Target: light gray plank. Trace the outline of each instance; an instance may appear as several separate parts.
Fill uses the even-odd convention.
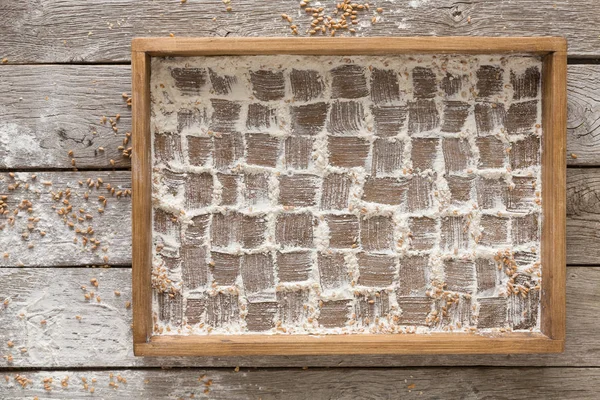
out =
[[[89,172],[18,172],[12,177],[7,173],[0,173],[0,195],[7,196],[6,202],[8,213],[0,216],[0,266],[16,266],[109,264],[114,265],[129,264],[131,260],[131,197],[116,197],[119,191],[123,192],[131,187],[131,174],[127,171],[107,172]],[[99,178],[104,183],[99,187],[88,187],[87,178],[97,182]],[[72,208],[68,218],[58,213],[63,209],[67,209],[70,204]],[[77,229],[87,231],[89,226],[94,231],[85,235],[77,233]],[[106,188],[109,184],[116,189],[114,197]],[[101,243],[93,250],[92,237]],[[31,213],[28,206],[22,207],[24,200],[31,202]],[[99,196],[105,196],[106,206],[99,200]],[[57,201],[52,193],[58,194],[64,192]],[[67,189],[72,191],[67,203]],[[84,246],[84,236],[91,240]],[[73,219],[72,213],[77,215],[77,219]],[[88,200],[84,199],[88,192]]]
[[[71,157],[75,158],[77,168],[111,168],[110,160],[114,158],[116,167],[129,167],[131,160],[123,157],[118,148],[122,143],[125,133],[131,130],[131,112],[122,96],[123,92],[130,93],[131,83],[130,66],[41,66],[9,66],[0,67],[0,92],[5,93],[0,99],[0,169],[31,169],[35,168],[54,169],[71,169]],[[569,70],[569,85],[568,162],[569,166],[584,165],[600,165],[600,143],[598,132],[600,128],[600,99],[596,94],[600,87],[600,65],[570,65]],[[100,124],[101,116],[114,117],[118,112],[121,116],[118,126],[119,131],[115,134],[109,124]],[[73,157],[68,156],[69,149],[74,151]],[[98,147],[103,147],[105,151],[99,152]]]
[[[109,199],[103,216],[98,213],[98,195],[106,195],[107,190],[88,190],[86,185],[80,186],[77,181],[85,182],[89,178],[103,178],[105,182],[122,189],[130,187],[131,175],[129,171],[103,172],[89,172],[47,172],[37,173],[36,183],[30,188],[40,189],[41,193],[37,198],[21,187],[13,192],[7,190],[8,185],[14,183],[7,173],[0,174],[0,194],[9,195],[10,210],[15,209],[14,205],[26,198],[32,201],[34,212],[31,216],[38,216],[41,220],[28,241],[22,239],[21,235],[27,228],[29,215],[24,210],[18,215],[14,226],[6,226],[0,233],[0,253],[9,252],[10,258],[0,257],[0,266],[39,266],[82,265],[103,263],[103,255],[109,255],[109,265],[131,264],[131,236],[130,217],[131,207],[130,198]],[[600,169],[594,168],[568,168],[567,213],[567,263],[572,264],[598,264],[600,256],[600,212],[597,199],[600,194]],[[106,253],[99,251],[93,252],[83,247],[81,241],[77,244],[73,243],[74,233],[62,220],[51,207],[58,204],[52,200],[51,191],[57,192],[71,186],[73,193],[73,208],[77,211],[81,207],[91,212],[95,218],[82,226],[93,226],[97,238],[110,248]],[[24,177],[23,183],[34,173],[17,173],[17,178]],[[90,192],[90,201],[85,201],[82,196],[86,191]],[[42,229],[48,234],[42,238],[36,232]],[[53,186],[43,186],[42,181],[53,181]],[[35,247],[31,250],[27,247],[29,242],[33,242]],[[0,226],[5,221],[0,216]]]
[[[0,383],[0,388],[4,389],[4,399],[19,399],[32,397],[70,399],[91,398],[114,399],[153,399],[158,398],[181,399],[200,398],[223,399],[357,399],[393,399],[402,398],[435,399],[538,398],[547,399],[595,399],[600,388],[599,378],[600,370],[593,368],[409,368],[395,369],[336,369],[240,369],[238,373],[233,370],[197,369],[171,370],[61,371],[46,371],[20,374],[20,380],[29,379],[33,382],[24,388],[15,380],[14,372]],[[44,380],[52,377],[52,391],[44,390]],[[82,378],[86,379],[88,386],[87,391],[83,385]],[[89,392],[93,386],[94,394]]]
[[[568,165],[600,165],[600,95],[600,65],[569,65],[568,70],[568,132],[567,155]]]
[[[18,66],[2,65],[0,72],[0,168],[16,169],[21,168],[72,169],[71,158],[75,159],[77,168],[113,168],[109,160],[114,159],[116,167],[129,167],[130,161],[118,149],[125,137],[125,133],[131,130],[131,111],[122,95],[123,91],[130,94],[131,79],[129,66]],[[102,116],[114,119],[118,113],[121,117],[117,124],[118,132],[114,132],[109,122],[101,123]],[[69,150],[73,150],[73,157],[68,155]]]
[[[552,355],[440,356],[356,356],[246,357],[146,358],[134,357],[132,353],[131,309],[125,309],[125,303],[131,300],[131,271],[124,268],[101,269],[79,268],[0,268],[0,303],[8,298],[8,305],[0,313],[0,355],[13,354],[13,362],[9,364],[5,359],[0,359],[0,367],[62,368],[89,367],[194,366],[228,367],[243,366],[277,367],[328,366],[334,367],[405,366],[444,366],[467,365],[512,366],[600,366],[600,337],[597,333],[596,317],[600,311],[600,268],[582,267],[569,267],[567,290],[567,340],[565,353]],[[101,302],[85,300],[82,284],[100,296]],[[100,285],[94,289],[89,281],[95,277]],[[13,349],[6,346],[8,339],[14,343]],[[19,351],[22,347],[27,348],[26,354]],[[121,292],[120,296],[115,296],[114,290]],[[76,319],[77,314],[82,317],[81,321]],[[45,326],[39,323],[46,319]]]
[[[583,169],[571,168],[567,170],[567,262],[573,264],[598,264],[600,259],[600,168],[587,168]]]
[[[137,36],[168,36],[170,32],[178,36],[293,36],[288,23],[281,18],[282,12],[293,16],[300,35],[305,36],[311,20],[298,6],[299,2],[280,0],[264,2],[237,0],[231,2],[232,10],[228,13],[222,0],[188,1],[182,5],[179,1],[165,0],[142,2],[128,0],[91,2],[40,0],[29,0],[21,2],[4,2],[0,7],[0,14],[7,23],[0,28],[0,35],[4,38],[2,56],[13,62],[40,62],[121,61],[130,59],[130,39]],[[600,19],[600,13],[594,0],[571,2],[541,1],[534,0],[457,2],[450,0],[421,0],[403,1],[386,0],[376,2],[376,6],[384,8],[383,14],[377,15],[374,5],[357,24],[357,36],[471,35],[476,36],[566,36],[569,41],[569,53],[573,56],[589,56],[599,54],[597,44],[600,28],[596,22]],[[336,2],[323,4],[331,15]],[[378,15],[378,22],[373,25],[370,18]]]

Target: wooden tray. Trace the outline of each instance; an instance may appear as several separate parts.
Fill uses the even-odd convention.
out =
[[[134,353],[141,356],[161,356],[208,355],[215,356],[238,355],[401,354],[437,354],[546,353],[563,351],[565,335],[565,283],[566,261],[565,252],[566,186],[566,41],[561,38],[505,38],[448,37],[444,38],[328,38],[308,39],[251,38],[220,39],[206,38],[139,38],[132,41],[133,113],[133,319]],[[541,228],[540,245],[541,277],[539,330],[530,332],[499,329],[492,332],[435,332],[423,334],[389,333],[317,334],[241,334],[165,335],[157,334],[152,307],[153,218],[152,185],[153,181],[151,115],[151,61],[153,57],[291,55],[326,56],[471,55],[535,55],[541,57],[541,176]],[[530,289],[516,294],[526,298]]]

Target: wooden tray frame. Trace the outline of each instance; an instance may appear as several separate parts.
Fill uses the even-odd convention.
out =
[[[135,38],[132,42],[133,142],[132,182],[133,186],[133,326],[134,354],[140,356],[211,356],[373,354],[479,354],[552,353],[564,351],[566,295],[566,141],[567,103],[566,92],[567,46],[565,38],[547,37],[526,38],[472,37],[423,37],[403,38],[379,37],[375,38]],[[542,123],[543,127],[542,180],[543,221],[541,243],[542,284],[541,297],[541,333],[501,333],[490,335],[447,333],[416,335],[400,334],[312,335],[250,335],[160,336],[152,334],[152,291],[151,284],[152,240],[150,94],[150,58],[167,56],[250,55],[289,54],[308,55],[393,55],[410,53],[461,54],[490,54],[531,53],[543,56],[542,79]]]

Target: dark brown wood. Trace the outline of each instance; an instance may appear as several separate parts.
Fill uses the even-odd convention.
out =
[[[473,285],[476,279],[474,262],[470,260],[458,259],[450,259],[444,261],[444,268],[445,280],[448,290],[456,292],[467,293],[471,293]]]
[[[301,169],[305,169],[309,166],[311,159],[313,144],[313,139],[308,137],[296,136],[290,136],[285,141],[284,146],[285,168]]]
[[[253,103],[248,105],[248,114],[246,122],[246,127],[251,130],[255,130],[259,131],[266,128],[277,125],[276,109],[269,107],[271,106],[264,105],[260,103]]]
[[[281,146],[280,139],[274,137],[267,134],[247,134],[245,139],[247,152],[246,155],[246,160],[248,164],[258,165],[268,167],[274,167],[276,166]]]
[[[298,246],[308,248],[312,247],[313,239],[313,216],[309,213],[283,213],[278,215],[276,222],[276,241],[283,246]]]
[[[309,251],[294,251],[292,252],[277,252],[277,256],[276,261],[278,272],[277,274],[280,282],[287,282],[306,281],[309,277],[312,267],[312,253]]]
[[[411,152],[411,157],[414,169],[424,171],[433,168],[433,160],[437,159],[436,155],[439,147],[440,139],[436,138],[411,138],[412,147]]]
[[[325,218],[329,232],[329,247],[333,249],[342,249],[344,248],[349,249],[357,246],[359,239],[359,219],[354,214],[347,214],[345,215],[327,215]]]
[[[431,311],[433,300],[429,297],[409,297],[397,296],[397,300],[398,304],[403,311],[400,317],[400,321],[401,323],[419,326],[423,326],[427,325],[427,318]]]
[[[277,309],[277,303],[272,301],[270,302],[257,302],[248,304],[248,311],[245,319],[248,329],[257,332],[268,330],[275,327],[275,320]]]
[[[329,162],[332,166],[349,168],[356,167],[365,167],[367,158],[370,150],[370,145],[367,140],[353,136],[348,137],[338,136],[328,136],[327,140],[329,153]]]
[[[437,223],[435,219],[426,217],[411,217],[408,221],[410,245],[410,248],[416,250],[427,250],[432,248],[436,241],[436,237],[435,232]]]
[[[136,306],[133,315],[133,334],[135,343],[143,343],[148,340],[152,332],[151,288],[152,244],[152,233],[150,229],[152,225],[152,206],[151,169],[150,94],[150,58],[145,52],[132,52],[132,98],[133,117],[132,121],[134,145],[133,163],[135,167],[132,173],[132,237],[137,237],[132,246],[132,257],[133,267],[132,278],[135,283],[132,287],[132,294],[133,302]]]
[[[351,182],[350,177],[345,174],[339,174],[333,173],[325,176],[323,180],[321,203],[321,209],[344,209],[348,207],[348,199]]]
[[[323,305],[321,306],[318,320],[320,325],[327,328],[343,327],[349,322],[350,318],[351,302],[347,300],[340,300],[338,301],[331,301],[323,302]]]
[[[507,300],[502,297],[492,297],[488,298],[479,298],[480,307],[477,326],[480,328],[486,328],[496,326],[500,326],[506,323],[507,305]]]
[[[470,145],[466,140],[455,138],[447,138],[442,140],[442,151],[444,159],[446,171],[447,174],[451,172],[460,172],[466,170],[469,165],[468,163],[470,158],[472,157]]]
[[[236,254],[232,254],[217,252],[211,252],[211,259],[214,264],[211,268],[211,274],[215,282],[219,285],[227,286],[230,285],[235,285],[236,280],[240,272],[240,262],[241,256]]]
[[[294,134],[301,135],[315,135],[323,129],[329,108],[328,103],[322,102],[308,104],[290,107],[291,129]]]
[[[371,68],[371,97],[374,103],[389,103],[400,99],[399,83],[397,73],[393,70],[387,70],[376,68]]]
[[[345,261],[344,253],[335,253],[318,253],[318,266],[320,281],[320,283],[324,290],[340,288],[349,283],[350,279]]]
[[[211,130],[221,133],[230,133],[235,132],[235,124],[241,111],[241,105],[239,102],[220,99],[209,99],[213,110],[209,126]],[[231,146],[228,142],[229,146],[223,145],[224,148]],[[224,136],[224,138],[228,138],[232,136]],[[221,141],[215,140],[215,144]],[[224,141],[221,143],[228,143]],[[237,138],[237,135],[233,137]]]
[[[181,264],[184,289],[191,290],[202,288],[208,283],[208,266],[205,260],[207,251],[205,246],[191,245],[182,247],[181,251]]]
[[[308,314],[308,308],[307,306],[309,293],[308,289],[300,289],[302,290],[288,291],[278,291],[276,295],[278,303],[279,315],[279,319],[284,326],[295,327],[299,325],[301,321],[305,320]]]
[[[360,240],[363,249],[367,251],[382,251],[394,249],[395,244],[394,242],[393,231],[394,225],[392,220],[392,216],[376,216],[361,218],[360,225]]]
[[[482,231],[479,243],[488,246],[506,246],[508,243],[509,218],[503,217],[499,217],[495,215],[482,215],[480,221],[480,226]],[[514,244],[519,243],[515,239]]]
[[[387,174],[393,174],[402,168],[402,164],[404,145],[402,141],[396,140],[388,140],[380,138],[373,143],[372,158],[372,165],[371,169],[374,176],[378,174],[384,175]]]
[[[250,71],[250,79],[252,86],[252,92],[257,99],[263,101],[279,100],[284,97],[285,87],[285,81],[282,71],[275,72],[268,70],[259,70],[255,71]]]
[[[478,166],[481,168],[500,168],[505,164],[507,146],[500,140],[493,136],[482,136],[475,139],[477,147],[479,151],[479,161]]]
[[[244,286],[249,297],[254,294],[270,289],[274,289],[274,275],[273,260],[271,254],[267,253],[258,253],[254,254],[246,254],[242,256],[241,273],[244,284]]]
[[[400,180],[396,178],[372,178],[370,177],[365,180],[364,189],[363,200],[369,202],[385,204],[402,204],[402,199],[407,189],[407,182],[404,180]]]
[[[188,155],[189,161],[191,165],[199,166],[203,166],[207,161],[211,153],[212,147],[212,142],[210,138],[206,137],[200,137],[188,136],[187,139],[188,151]]]
[[[292,69],[290,73],[290,81],[291,89],[295,99],[299,101],[309,101],[319,97],[322,94],[324,87],[323,77],[317,71],[311,70]]]
[[[373,106],[371,109],[374,121],[376,135],[383,137],[396,136],[404,125],[406,121],[408,109],[404,106],[399,106],[384,105],[380,106]]]
[[[451,204],[457,205],[469,201],[475,178],[475,176],[457,176],[449,175],[445,177],[451,196]]]
[[[237,161],[242,157],[244,153],[241,134],[237,133],[230,133],[228,134],[223,134],[218,137],[215,137],[213,142],[214,146],[214,164],[216,168],[221,170],[226,171]],[[225,128],[221,124],[218,128]],[[223,112],[227,115],[227,112]]]
[[[359,276],[358,283],[361,285],[379,287],[391,285],[396,268],[395,266],[396,262],[395,258],[387,255],[377,254],[360,253],[357,257],[359,272]]]
[[[251,205],[255,205],[263,203],[268,202],[269,190],[268,174],[258,173],[256,174],[243,174],[244,192],[244,200]]]
[[[567,260],[566,253],[567,242],[566,235],[566,201],[567,181],[566,172],[567,88],[566,76],[567,69],[566,42],[563,48],[544,57],[543,66],[542,97],[547,99],[542,104],[542,128],[545,133],[552,132],[552,135],[544,135],[543,142],[542,165],[553,167],[543,169],[542,180],[543,221],[541,236],[541,251],[542,273],[545,277],[541,284],[543,294],[540,299],[540,321],[541,331],[549,337],[558,340],[564,340],[566,335],[566,287],[563,283],[566,279],[566,270],[564,266]],[[527,191],[521,190],[521,195]]]
[[[467,248],[469,239],[468,232],[468,221],[466,216],[448,216],[441,219],[441,241],[440,245],[445,251],[464,250]]]
[[[600,68],[596,65],[570,65],[568,69],[568,115],[567,126],[568,130],[567,157],[568,166],[577,165],[598,165],[600,161],[598,153],[595,149],[597,145],[597,136],[592,133],[600,129],[600,104],[596,99],[600,74]]]
[[[406,210],[413,213],[416,212],[427,212],[433,205],[434,194],[433,185],[433,177],[426,175],[419,175],[415,174],[408,182],[406,205]]]
[[[336,101],[332,103],[329,117],[328,130],[329,133],[335,135],[348,135],[357,134],[363,128],[364,120],[364,111],[362,103],[354,101]],[[367,94],[364,94],[357,97],[362,97]]]

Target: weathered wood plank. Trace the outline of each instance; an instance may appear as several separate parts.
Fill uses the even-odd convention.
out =
[[[600,159],[600,110],[600,98],[598,94],[600,87],[600,65],[569,65],[568,70],[568,117],[567,126],[568,130],[567,151],[567,159],[568,165],[600,165]]]
[[[121,265],[131,263],[131,198],[123,194],[131,188],[131,175],[129,171],[106,172],[90,172],[24,172],[0,174],[0,211],[0,266],[80,265],[97,264]]]
[[[8,218],[11,214],[0,216],[0,225],[6,225],[0,232],[0,253],[9,252],[9,258],[0,257],[0,266],[45,266],[105,264],[103,258],[106,254],[110,265],[131,264],[130,198],[109,198],[107,189],[87,189],[87,179],[103,178],[104,188],[109,183],[119,191],[130,187],[130,171],[106,172],[44,172],[38,173],[34,184],[30,178],[33,173],[17,173],[15,181],[6,173],[0,175],[0,195],[7,195],[10,213],[24,199],[29,199],[33,204],[33,214],[28,214],[25,206],[15,218],[15,225],[10,227]],[[569,264],[597,264],[600,257],[600,211],[597,200],[600,195],[600,169],[592,168],[579,169],[571,167],[568,171],[567,258]],[[71,228],[65,224],[56,210],[67,205],[52,200],[51,190],[56,193],[68,187],[73,191],[71,203],[75,212],[81,207],[86,211],[82,216],[91,213],[94,218]],[[78,244],[73,242],[76,227],[86,228],[91,225],[95,232],[95,237],[102,242],[97,251],[93,252],[89,243],[84,249],[80,236]],[[100,216],[98,195],[104,195],[108,198],[104,213]],[[29,216],[41,218],[32,231],[27,228]],[[42,192],[38,197],[23,188],[26,182]],[[9,185],[13,185],[18,181],[22,181],[21,186],[12,192],[7,189]],[[29,230],[29,240],[24,240],[20,235]],[[90,200],[86,201],[83,196],[86,191],[90,192]],[[43,181],[53,181],[53,186],[42,185]],[[48,234],[44,238],[38,234],[42,229]],[[108,246],[108,252],[100,251],[103,246]],[[35,244],[33,250],[27,247],[29,243]],[[77,184],[81,180],[84,186]],[[51,209],[54,204],[58,209]]]
[[[587,168],[583,169],[569,168],[567,173],[567,262],[571,264],[583,263],[588,264],[598,264],[600,259],[600,203],[598,199],[600,195],[600,168]]]
[[[218,399],[305,399],[309,396],[320,399],[354,399],[421,398],[425,399],[454,398],[467,398],[471,399],[494,398],[595,399],[600,388],[600,370],[593,368],[437,368],[357,369],[350,370],[341,368],[321,369],[250,369],[242,368],[237,372],[233,369],[120,370],[108,371],[50,371],[11,373],[0,384],[4,399],[43,398],[79,399],[84,398],[127,399],[169,398],[174,399],[205,398]],[[51,391],[44,389],[44,379],[49,382],[48,377],[53,381],[47,384]],[[17,381],[30,380],[24,387]]]
[[[50,0],[28,0],[23,2],[5,2],[0,7],[0,14],[6,22],[0,30],[0,35],[4,38],[2,56],[8,58],[10,62],[89,62],[122,61],[130,59],[130,40],[137,36],[168,36],[171,32],[177,36],[292,36],[291,25],[280,17],[283,12],[293,17],[300,35],[306,36],[312,18],[299,8],[298,3],[280,0],[259,3],[249,0],[239,0],[231,3],[231,12],[221,0],[189,1],[182,4],[178,1],[163,0],[148,2],[122,1],[116,2],[80,2],[73,0],[58,2]],[[600,27],[595,23],[600,17],[600,13],[593,0],[570,2],[523,0],[508,2],[487,1],[469,2],[415,0],[409,2],[379,1],[376,7],[383,7],[383,12],[379,15],[372,6],[370,11],[360,13],[356,36],[383,36],[394,35],[411,36],[426,35],[507,36],[566,36],[569,41],[569,54],[575,56],[590,56],[599,54],[597,46]],[[333,16],[335,1],[325,7],[325,14]],[[370,23],[375,15],[377,23]]]
[[[41,66],[18,66],[4,65],[0,70],[0,89],[5,95],[0,98],[0,169],[71,168],[71,158],[76,159],[76,166],[80,168],[111,168],[110,159],[115,160],[116,167],[127,167],[131,164],[118,149],[131,126],[131,112],[122,96],[122,92],[131,93],[131,75],[129,66]],[[595,94],[600,88],[600,65],[570,65],[569,70],[569,87],[568,162],[570,166],[583,165],[600,165],[600,141],[598,133],[600,129],[600,99]],[[114,117],[118,112],[121,116],[116,134],[109,123],[101,124],[101,116]],[[73,157],[68,156],[68,150],[74,150]],[[99,151],[100,146],[104,148],[104,152]]]
[[[3,65],[0,69],[0,116],[0,169],[41,168],[47,169],[72,168],[72,158],[77,168],[112,168],[111,159],[115,161],[115,167],[129,167],[130,161],[117,147],[123,145],[124,134],[131,130],[131,113],[121,93],[131,91],[131,75],[130,66],[18,66]],[[117,132],[113,131],[109,118],[115,119],[118,113],[121,118],[116,122]],[[103,115],[108,119],[105,123],[100,123]],[[73,149],[73,155],[69,156],[68,151]],[[125,149],[132,145],[126,144]]]
[[[600,338],[596,333],[596,317],[600,311],[600,268],[584,267],[569,267],[567,287],[567,340],[565,353],[552,355],[438,356],[341,356],[255,357],[137,358],[132,355],[131,310],[126,308],[126,302],[131,301],[131,270],[124,268],[101,269],[81,268],[0,268],[0,304],[8,297],[7,307],[0,306],[0,356],[13,355],[12,364],[0,357],[0,367],[64,368],[85,367],[196,366],[262,366],[266,367],[337,366],[442,366],[465,365],[518,366],[600,366]],[[94,291],[94,296],[88,301],[84,295]],[[94,287],[90,282],[93,277],[97,279],[98,287]],[[10,339],[15,345],[10,349],[5,345]],[[27,353],[21,353],[20,348],[27,348]],[[82,290],[80,285],[87,285],[87,290]],[[120,292],[120,296],[115,296],[115,290]]]

